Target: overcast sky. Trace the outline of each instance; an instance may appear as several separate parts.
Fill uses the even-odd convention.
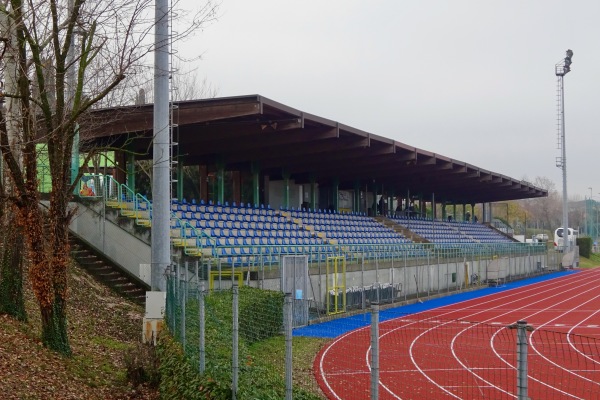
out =
[[[562,172],[556,166],[558,134],[556,127],[556,104],[557,82],[553,66],[562,59],[569,48],[574,52],[571,72],[565,77],[565,108],[568,190],[570,198],[590,196],[590,187],[595,198],[600,201],[600,147],[598,137],[600,130],[600,0],[504,0],[500,1],[412,0],[359,1],[355,0],[221,0],[219,19],[194,38],[193,43],[179,44],[179,51],[192,56],[202,51],[202,60],[197,62],[198,74],[216,88],[219,97],[259,94],[303,111],[519,179],[533,181],[536,176],[548,177],[562,192]],[[197,0],[182,0],[192,7]]]

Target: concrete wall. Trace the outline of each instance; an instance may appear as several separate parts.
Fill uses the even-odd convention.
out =
[[[283,197],[284,180],[278,181],[269,181],[269,203],[272,209],[279,209],[283,204]],[[290,180],[289,192],[289,196],[290,206],[298,209],[303,201],[302,190],[302,185],[295,184],[293,180]]]
[[[399,289],[398,296],[399,301],[416,295],[418,291],[421,296],[441,294],[447,292],[463,289],[486,282],[489,274],[490,279],[499,276],[506,280],[522,278],[545,272],[554,268],[548,268],[548,254],[537,254],[523,256],[503,257],[496,259],[474,259],[470,260],[460,259],[425,262],[418,266],[416,262],[408,263],[401,261],[347,265],[345,277],[346,288],[391,284]],[[327,293],[327,281],[333,282],[333,274],[327,274],[324,264],[320,269],[311,267],[309,292],[307,298],[320,303],[325,302]],[[269,290],[280,290],[279,266],[266,267],[266,277],[262,279],[262,271],[258,272],[254,279],[245,281],[244,284]],[[337,281],[342,282],[344,277],[338,273]]]
[[[150,284],[150,275],[151,251],[149,243],[138,238],[114,222],[107,218],[99,204],[90,203],[89,207],[78,203],[71,203],[69,207],[76,208],[76,214],[69,227],[72,231],[102,253],[109,259],[133,275]]]

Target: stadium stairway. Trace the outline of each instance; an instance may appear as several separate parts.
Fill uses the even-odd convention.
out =
[[[518,240],[504,232],[500,229],[495,226],[494,225],[493,223],[485,222],[483,224],[498,234],[508,239],[513,242],[519,242]],[[508,230],[508,226],[504,225],[505,226],[506,226]]]
[[[375,216],[375,220],[387,227],[392,229],[396,232],[401,234],[408,239],[415,243],[429,243],[428,240],[420,236],[414,232],[403,226],[395,222],[389,218],[382,216]]]
[[[151,289],[146,284],[131,276],[123,270],[97,252],[83,240],[71,233],[69,237],[71,251],[71,255],[79,264],[83,268],[101,283],[107,286],[120,295],[125,297],[139,304],[145,304],[146,292]]]

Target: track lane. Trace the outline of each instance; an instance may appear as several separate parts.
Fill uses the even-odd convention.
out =
[[[384,322],[380,326],[380,364],[381,398],[401,399],[406,398],[468,398],[454,393],[464,393],[464,387],[475,387],[480,391],[492,393],[499,386],[478,367],[478,362],[468,355],[469,344],[473,348],[473,343],[463,343],[461,329],[454,327],[445,332],[457,336],[452,345],[457,349],[456,355],[446,349],[436,348],[423,340],[422,344],[427,345],[423,349],[413,346],[413,353],[410,358],[402,355],[408,346],[393,339],[395,329],[410,330],[413,337],[426,337],[428,328],[422,326],[417,329],[415,318],[435,324],[436,319],[481,319],[498,326],[498,332],[510,323],[523,318],[524,312],[528,311],[527,318],[536,316],[536,323],[549,323],[544,310],[551,308],[552,304],[561,304],[556,298],[566,296],[569,290],[580,291],[586,285],[599,285],[600,273],[584,271],[579,273],[485,296],[413,315]],[[342,340],[333,341],[319,356],[327,358],[342,353],[347,363],[356,365],[353,383],[333,383],[344,374],[345,369],[324,362],[320,364],[323,386],[330,388],[327,395],[331,398],[356,398],[358,381],[369,388],[369,346],[360,345],[362,354],[355,355],[356,343],[349,354],[349,347],[344,348],[340,342],[353,339],[352,335],[344,335]],[[488,365],[490,359],[498,359],[498,369],[504,361],[515,364],[505,356],[514,353],[514,349],[493,349],[494,334],[486,345],[489,350],[482,353]],[[587,309],[570,305],[571,315],[580,315],[576,323],[583,328],[583,320],[594,322],[594,316],[584,315]],[[440,370],[439,363],[430,363],[423,360],[448,358],[449,353],[454,359],[454,366]],[[453,384],[454,378],[439,378],[445,376],[458,378],[463,375],[465,370],[478,371],[460,385]],[[477,346],[483,346],[486,339],[477,335]],[[513,380],[512,376],[500,376],[500,381]],[[515,398],[506,389],[505,398]],[[398,381],[411,382],[406,385],[399,385]],[[480,398],[492,398],[482,393]],[[512,369],[502,374],[513,374]],[[364,339],[367,344],[369,340],[365,335]],[[443,382],[436,384],[436,379]]]

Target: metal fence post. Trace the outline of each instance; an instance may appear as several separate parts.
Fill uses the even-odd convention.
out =
[[[392,252],[391,261],[390,281],[391,285],[391,304],[395,303],[394,280],[394,254],[396,249],[392,245],[392,249],[391,254]]]
[[[181,339],[179,330],[181,322],[178,319],[181,315],[179,308],[181,304],[181,300],[180,295],[181,295],[180,284],[180,278],[179,274],[180,274],[179,264],[175,262],[174,269],[174,280],[175,298],[175,302],[176,306],[173,311],[174,311],[174,319],[173,323],[174,329],[174,336]]]
[[[379,388],[379,312],[380,306],[376,301],[371,304],[371,400],[378,400]]]
[[[431,281],[430,270],[430,254],[428,251],[427,256],[427,261],[425,269],[427,276],[426,278],[427,282],[427,295],[429,298],[430,294]]]
[[[176,308],[174,309],[177,320],[174,323],[175,330],[174,331],[175,337],[178,338],[180,342],[182,338],[181,333],[181,325],[182,323],[180,319],[181,318],[182,292],[180,275],[181,271],[181,267],[177,262],[175,265],[175,273],[174,277],[175,281],[174,285],[176,297]]]
[[[206,354],[205,341],[205,304],[204,300],[205,292],[205,283],[203,280],[200,284],[199,293],[199,372],[204,374],[205,368],[205,358]]]
[[[365,263],[365,255],[363,251],[362,255],[361,268],[361,308],[363,311],[366,307],[365,284],[364,281],[364,275],[365,269],[364,271]]]
[[[528,371],[527,358],[528,344],[526,331],[528,327],[526,321],[521,320],[517,322],[517,392],[519,400],[528,400],[528,384],[527,375]]]
[[[239,321],[238,316],[239,309],[238,304],[239,298],[239,290],[238,285],[236,280],[232,280],[233,306],[233,324],[232,335],[233,339],[232,348],[232,399],[235,400],[236,398],[238,387],[239,361],[238,362],[239,338]]]
[[[188,289],[187,284],[188,286],[188,263],[189,262],[185,261],[184,266],[185,270],[183,275],[182,294],[182,310],[181,314],[182,318],[181,323],[181,332],[182,346],[185,354],[186,348],[186,305]]]
[[[403,278],[404,301],[408,300],[407,299],[407,293],[409,286],[407,280],[407,252],[405,251],[403,255],[404,259]]]
[[[292,379],[292,327],[293,323],[292,306],[292,293],[285,293],[284,302],[284,320],[285,342],[285,400],[293,400]]]

